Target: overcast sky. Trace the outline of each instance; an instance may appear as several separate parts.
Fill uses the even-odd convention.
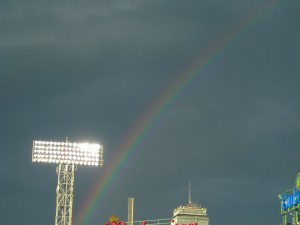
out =
[[[300,118],[300,1],[252,0],[81,0],[26,0],[0,0],[0,157],[1,224],[12,225],[53,225],[55,214],[55,195],[57,179],[54,165],[31,163],[32,140],[64,141],[67,136],[71,142],[86,141],[100,143],[104,146],[104,168],[78,167],[75,179],[75,192],[73,214],[73,225],[103,225],[111,214],[117,214],[122,220],[127,221],[127,197],[135,197],[135,220],[163,218],[170,218],[175,207],[188,204],[188,181],[192,183],[192,200],[206,207],[211,225],[228,225],[279,224],[281,220],[278,194],[293,187],[295,176],[299,172]],[[113,178],[106,196],[98,200],[85,224],[79,224],[82,208],[104,172],[119,154],[129,149],[121,145],[136,128],[138,122],[148,114],[178,79],[189,79],[192,73],[193,80],[173,94],[173,101],[157,114],[150,114],[157,119],[145,130],[142,142],[138,144],[115,176],[112,169],[106,172]],[[154,117],[148,117],[148,126]],[[206,63],[200,60],[208,56]]]

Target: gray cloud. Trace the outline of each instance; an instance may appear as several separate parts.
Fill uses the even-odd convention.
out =
[[[96,182],[116,156],[118,146],[135,127],[137,121],[151,109],[151,104],[160,100],[162,95],[179,75],[198,62],[197,76],[162,113],[159,118],[145,134],[143,141],[134,149],[131,159],[119,174],[107,195],[96,204],[88,224],[104,224],[111,214],[116,214],[126,221],[127,197],[136,197],[136,220],[172,217],[172,209],[187,202],[187,190],[188,180],[192,181],[193,200],[208,208],[211,225],[238,223],[246,224],[261,223],[281,223],[277,194],[293,186],[294,177],[298,171],[300,115],[299,92],[299,1],[280,2],[274,1],[133,1],[25,1],[0,1],[0,109],[1,187],[2,198],[0,206],[4,223],[49,224],[54,223],[56,177],[54,165],[31,164],[31,144],[33,139],[62,140],[67,136],[73,141],[85,141],[102,142],[105,148],[105,168],[78,168],[75,181],[74,224],[78,224],[78,215]],[[259,12],[263,15],[219,51],[204,70],[196,59],[204,55],[239,25],[250,18],[258,18]]]

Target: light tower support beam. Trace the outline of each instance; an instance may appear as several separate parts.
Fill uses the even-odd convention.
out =
[[[71,225],[72,223],[72,212],[73,206],[74,184],[74,178],[76,167],[74,164],[60,163],[59,163],[56,169],[57,174],[58,178],[56,193],[56,208],[55,225]]]

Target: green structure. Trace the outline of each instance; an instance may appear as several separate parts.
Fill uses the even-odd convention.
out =
[[[298,173],[296,177],[295,186],[295,188],[288,190],[284,193],[279,195],[278,196],[281,202],[281,205],[282,225],[292,224],[290,225],[299,225],[300,217],[298,211],[300,207],[300,173]],[[291,216],[292,221],[289,224],[287,221],[287,216]]]

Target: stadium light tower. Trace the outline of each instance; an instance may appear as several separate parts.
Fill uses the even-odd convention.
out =
[[[43,163],[53,163],[57,164],[56,171],[58,177],[58,181],[56,191],[56,208],[55,225],[72,225],[72,211],[73,203],[74,181],[74,175],[78,165],[97,166],[102,168],[103,162],[103,146],[98,144],[78,143],[70,143],[66,137],[66,142],[38,141],[33,141],[32,158],[32,162]]]

